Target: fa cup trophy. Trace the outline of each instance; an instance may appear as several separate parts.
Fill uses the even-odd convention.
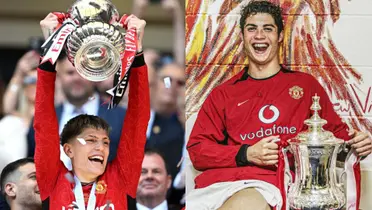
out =
[[[336,171],[336,163],[337,155],[342,149],[343,140],[335,138],[331,132],[323,130],[322,126],[328,122],[320,117],[318,113],[321,108],[319,102],[319,96],[314,96],[312,105],[310,109],[315,111],[310,119],[305,120],[305,124],[308,126],[308,130],[300,133],[294,138],[289,140],[289,150],[293,153],[295,161],[295,182],[289,184],[290,188],[287,196],[290,208],[296,210],[323,210],[340,209],[345,205],[346,197],[342,184],[337,182]]]
[[[124,15],[121,19],[117,10],[113,4],[108,0],[77,0],[70,8],[67,13],[54,13],[58,18],[60,25],[58,28],[46,41],[43,46],[45,50],[42,62],[49,60],[54,64],[62,50],[66,50],[65,51],[69,60],[75,67],[78,73],[84,78],[91,81],[102,81],[107,79],[116,74],[114,81],[114,87],[110,92],[114,99],[117,96],[120,100],[127,85],[128,75],[128,71],[134,59],[137,45],[137,37],[135,29],[127,29],[124,23],[127,15]],[[118,99],[115,99],[114,105],[118,103]]]

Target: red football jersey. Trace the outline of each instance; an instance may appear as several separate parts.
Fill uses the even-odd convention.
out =
[[[347,126],[334,111],[333,106],[324,90],[315,78],[308,74],[300,72],[290,71],[283,68],[277,74],[265,79],[254,79],[247,74],[247,69],[237,77],[215,88],[206,99],[199,112],[187,145],[189,154],[194,167],[202,172],[195,180],[195,188],[201,188],[219,182],[253,179],[263,180],[277,186],[277,167],[259,167],[254,165],[244,166],[238,166],[236,160],[237,153],[243,144],[253,145],[265,137],[279,135],[282,142],[294,137],[301,131],[308,128],[303,122],[310,117],[312,113],[310,109],[312,98],[316,93],[320,98],[321,111],[320,116],[328,122],[323,128],[332,132],[339,138],[349,140]]]
[[[116,158],[112,162],[108,164],[105,173],[98,178],[95,191],[96,201],[96,205],[95,209],[105,209],[106,205],[110,205],[108,209],[114,209],[127,210],[127,194],[135,198],[139,178],[141,171],[141,166],[144,154],[144,147],[146,140],[146,131],[150,115],[149,90],[147,68],[142,58],[142,62],[140,66],[132,67],[129,80],[130,86],[128,107],[122,129],[122,132]],[[60,141],[58,129],[58,123],[55,111],[54,103],[55,83],[56,73],[46,71],[38,69],[37,91],[35,109],[35,119],[34,123],[36,139],[36,147],[35,156],[36,174],[41,197],[43,204],[43,208],[48,207],[53,210],[62,209],[73,209],[69,206],[76,200],[73,192],[74,186],[66,177],[68,171],[64,166],[60,159]]]

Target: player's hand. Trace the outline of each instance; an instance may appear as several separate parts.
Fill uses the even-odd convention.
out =
[[[44,38],[45,38],[46,41],[47,39],[54,31],[58,25],[59,24],[58,19],[58,18],[55,14],[51,13],[49,13],[44,19],[40,21],[40,24]]]
[[[146,25],[146,21],[139,18],[132,14],[133,15],[128,16],[126,20],[124,21],[124,25],[128,25],[127,26],[128,29],[135,28],[137,33],[138,38],[137,51],[142,51],[142,42],[144,34],[144,29]]]
[[[278,163],[278,145],[273,141],[278,140],[279,136],[271,136],[262,139],[258,142],[247,149],[247,157],[248,161],[257,165],[266,166],[270,165],[274,165]]]
[[[350,134],[348,135],[352,136],[352,139],[346,142],[349,145],[354,149],[358,156],[364,157],[372,153],[372,140],[368,135],[367,133],[356,131],[354,130],[348,133]]]

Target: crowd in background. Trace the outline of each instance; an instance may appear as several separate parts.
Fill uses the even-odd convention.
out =
[[[180,168],[184,146],[185,118],[185,84],[186,80],[184,65],[184,5],[180,4],[178,0],[163,0],[161,4],[163,9],[171,14],[174,29],[173,52],[170,53],[144,47],[145,61],[148,67],[149,82],[150,88],[151,115],[147,132],[146,152],[137,194],[137,201],[144,205],[153,202],[167,200],[169,209],[180,209],[184,204],[184,175]],[[0,89],[2,97],[0,108],[2,114],[0,122],[0,171],[9,163],[25,157],[33,157],[35,146],[33,122],[37,75],[37,67],[39,63],[41,41],[38,41],[32,49],[25,52],[23,56],[18,59],[15,69],[4,69],[13,72],[11,79],[7,84],[1,80]],[[57,71],[55,99],[56,112],[59,120],[60,131],[68,120],[79,114],[86,114],[103,115],[100,109],[110,96],[105,92],[113,86],[113,78],[101,82],[95,83],[83,79],[75,70],[71,63],[66,59]],[[133,14],[142,19],[150,1],[146,0],[134,0]],[[107,120],[112,127],[114,135],[109,138],[116,138],[115,133],[120,134],[122,119],[116,120],[108,116]],[[122,100],[120,106],[113,110],[119,117],[124,117],[127,103],[127,95]],[[150,171],[154,168],[158,170],[164,170],[166,174],[160,175]],[[115,156],[115,143],[110,147],[111,159]],[[165,87],[164,78],[170,78],[171,83],[170,87]],[[145,183],[151,183],[156,187],[150,189],[143,187]],[[131,200],[130,208],[136,209],[135,200]],[[25,199],[21,202],[34,202],[34,199]],[[0,205],[0,210],[8,208]],[[2,197],[4,192],[2,188]]]

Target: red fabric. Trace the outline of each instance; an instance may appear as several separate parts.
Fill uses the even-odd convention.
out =
[[[149,89],[147,71],[147,65],[131,69],[130,81],[129,102],[122,130],[121,137],[117,152],[117,156],[112,162],[108,164],[106,170],[103,175],[98,178],[97,185],[102,183],[103,190],[95,192],[96,198],[96,207],[103,207],[109,199],[116,209],[127,210],[127,203],[126,194],[135,197],[137,186],[141,171],[141,166],[144,154],[144,148],[146,140],[146,130],[150,116]],[[58,123],[55,111],[54,102],[55,82],[56,74],[38,69],[38,75],[34,122],[36,146],[35,157],[36,173],[42,201],[49,199],[49,205],[50,209],[56,209],[67,208],[75,199],[74,195],[72,190],[74,186],[64,177],[68,172],[60,160],[60,152],[58,128]]]
[[[356,184],[356,192],[357,196],[356,205],[355,209],[358,210],[360,206],[361,190],[361,185],[360,187],[361,180],[361,176],[360,163],[356,163],[355,165],[354,163],[353,170],[354,168],[354,173]]]
[[[253,145],[265,137],[264,133],[280,133],[281,143],[285,142],[307,128],[303,121],[311,116],[310,107],[312,103],[312,98],[316,93],[320,98],[321,109],[320,113],[321,117],[327,120],[328,124],[323,128],[331,131],[338,137],[345,140],[349,138],[347,132],[347,125],[343,123],[333,109],[333,106],[324,90],[315,78],[308,74],[300,72],[286,72],[282,70],[276,76],[263,80],[255,80],[251,78],[235,83],[231,80],[214,89],[207,98],[199,112],[187,145],[189,155],[195,169],[203,171],[195,180],[195,188],[202,188],[218,182],[232,181],[250,179],[256,179],[268,182],[279,187],[278,178],[283,179],[282,175],[278,174],[276,167],[261,167],[253,166],[237,167],[235,159],[238,151],[242,144]],[[273,118],[274,112],[270,110],[274,105],[279,112],[277,120],[271,123],[264,123],[259,116],[261,109],[264,118],[269,119]],[[296,99],[294,93],[290,94],[290,89],[296,86],[302,89],[302,97]],[[282,169],[283,163],[281,157],[279,165]],[[264,105],[271,105],[264,110]],[[285,128],[289,128],[284,133]],[[281,126],[281,132],[278,131]]]
[[[82,188],[84,197],[85,207],[87,207],[88,203],[91,190],[93,184],[88,184],[90,185],[82,186]]]

